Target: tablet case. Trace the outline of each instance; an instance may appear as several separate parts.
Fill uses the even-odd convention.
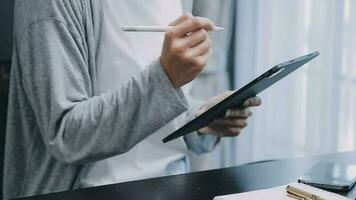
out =
[[[208,125],[215,119],[224,116],[225,112],[229,109],[235,107],[241,107],[244,101],[251,97],[255,96],[264,90],[288,75],[306,63],[318,56],[320,52],[313,52],[313,53],[287,61],[275,66],[234,93],[219,103],[200,115],[177,130],[173,133],[161,140],[165,143],[172,140],[190,133]]]

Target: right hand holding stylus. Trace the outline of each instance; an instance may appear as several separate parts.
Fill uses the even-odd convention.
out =
[[[160,59],[162,65],[172,84],[175,88],[179,88],[193,80],[202,70],[207,62],[211,54],[211,41],[208,35],[208,31],[214,30],[215,26],[210,20],[200,17],[195,17],[191,14],[187,14],[182,16],[170,24],[173,28],[166,32],[162,53]]]

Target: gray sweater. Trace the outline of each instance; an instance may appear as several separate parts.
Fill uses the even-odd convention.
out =
[[[180,89],[174,89],[158,61],[154,62],[139,75],[131,78],[129,82],[115,87],[113,91],[100,96],[96,96],[97,80],[97,72],[101,62],[102,9],[100,0],[16,0],[15,7],[15,36],[10,88],[8,119],[5,152],[4,181],[3,195],[6,199],[74,189],[81,175],[85,170],[87,163],[93,162],[126,152],[136,144],[173,119],[188,108],[187,100]],[[190,141],[186,145],[192,145],[197,142]]]

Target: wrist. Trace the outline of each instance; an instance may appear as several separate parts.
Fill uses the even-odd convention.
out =
[[[159,59],[161,65],[163,69],[163,70],[170,81],[172,85],[175,89],[179,89],[180,87],[172,78],[170,73],[168,69],[169,69],[168,64],[165,63],[163,58],[161,55]]]

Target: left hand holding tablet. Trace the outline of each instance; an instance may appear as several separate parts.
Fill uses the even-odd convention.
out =
[[[251,97],[245,101],[242,108],[232,108],[226,111],[225,116],[221,118],[217,119],[210,123],[210,125],[199,129],[199,133],[204,134],[214,134],[220,137],[231,137],[238,136],[241,132],[247,125],[248,118],[253,115],[251,111],[250,112],[250,107],[255,107],[261,105],[261,99],[258,97]],[[224,99],[231,95],[235,91],[227,91],[217,96],[213,97],[206,102],[198,111],[198,115],[206,111]]]

